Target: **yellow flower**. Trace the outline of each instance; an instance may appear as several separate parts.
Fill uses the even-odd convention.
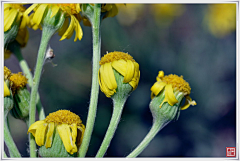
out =
[[[9,96],[10,96],[10,91],[6,83],[5,82],[4,80],[4,97]]]
[[[22,4],[19,4],[14,3],[10,4],[4,4],[4,32],[8,31],[12,26],[14,23],[15,22],[20,22],[20,27],[18,28],[22,29],[26,27],[29,20],[28,16],[26,15],[24,15],[24,13],[26,9]]]
[[[141,19],[142,16],[144,12],[144,6],[146,5],[142,4],[126,4],[128,5],[121,4],[117,4],[118,10],[119,8],[119,13],[116,17],[120,24],[126,26],[130,26],[136,22],[137,20]]]
[[[166,27],[170,25],[176,17],[180,16],[184,13],[185,9],[184,5],[180,4],[154,4],[152,5],[151,6],[151,11],[154,17],[156,22],[160,25],[166,26]]]
[[[207,10],[206,11],[204,19],[204,26],[205,24],[208,28],[209,32],[218,38],[221,38],[235,31],[236,29],[236,4],[210,4]]]
[[[152,94],[151,92],[151,97],[152,99],[156,96],[160,94],[162,92],[164,92],[165,96],[164,99],[160,105],[160,109],[164,102],[166,102],[170,105],[172,106],[177,103],[178,103],[178,101],[173,93],[176,92],[180,93],[184,95],[186,99],[185,103],[181,108],[181,110],[185,110],[186,109],[191,105],[196,105],[196,102],[191,99],[189,95],[190,95],[191,89],[188,82],[186,82],[183,78],[183,76],[180,77],[174,74],[172,74],[165,76],[163,71],[159,71],[159,73],[157,77],[157,81],[151,88]]]
[[[79,22],[81,19],[80,13],[81,9],[80,8],[80,4],[34,4],[28,8],[25,12],[25,14],[29,14],[33,9],[34,11],[33,16],[29,16],[32,18],[31,26],[32,25],[34,29],[40,28],[41,24],[43,21],[45,14],[44,14],[46,10],[51,9],[52,12],[51,17],[51,18],[57,14],[59,12],[64,13],[64,14],[66,18],[64,23],[60,29],[59,30],[59,35],[62,36],[60,40],[60,41],[66,38],[69,39],[73,34],[75,30],[76,33],[74,41],[77,41],[77,39],[81,40],[83,34],[82,29]],[[70,17],[70,24],[69,26],[69,21],[68,17]]]
[[[59,111],[51,113],[43,120],[39,121],[36,122],[29,127],[28,132],[32,133],[35,138],[36,144],[39,146],[44,146],[49,149],[52,145],[54,137],[54,131],[58,132],[66,150],[68,153],[73,154],[77,152],[79,147],[81,144],[83,138],[84,130],[85,132],[85,127],[82,123],[80,117],[73,113],[67,110],[59,110]]]
[[[111,97],[116,91],[117,87],[117,83],[114,74],[114,69],[118,72],[124,77],[123,82],[124,83],[129,83],[132,87],[134,91],[137,88],[140,77],[139,65],[129,54],[122,52],[115,51],[113,52],[108,53],[102,57],[100,62],[99,63],[101,66],[98,73],[98,78],[100,86],[101,91],[108,97]]]
[[[28,79],[23,75],[22,76],[22,72],[17,72],[19,73],[11,74],[11,76],[9,77],[11,89],[13,94],[14,95],[16,91],[17,90],[26,86],[27,82]]]
[[[4,80],[7,80],[11,75],[12,74],[10,69],[8,69],[5,65],[4,67]]]

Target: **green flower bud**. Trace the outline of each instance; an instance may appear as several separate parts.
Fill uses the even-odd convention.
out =
[[[16,93],[15,93],[13,97],[14,101],[14,107],[11,111],[11,113],[16,119],[20,119],[24,120],[24,119],[28,118],[29,114],[29,107],[30,97],[30,93],[25,86],[24,88],[18,89]]]

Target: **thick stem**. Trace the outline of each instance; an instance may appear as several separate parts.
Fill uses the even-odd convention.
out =
[[[14,53],[17,58],[19,62],[19,64],[23,72],[26,76],[26,77],[28,80],[28,84],[31,89],[32,87],[33,82],[32,73],[30,71],[29,67],[26,61],[23,57],[21,52],[20,45],[16,42],[14,42],[9,45],[10,50]],[[45,115],[42,104],[41,103],[39,94],[37,92],[37,109],[39,116],[39,120],[41,120],[45,119]]]
[[[45,58],[45,54],[48,43],[52,35],[54,34],[55,30],[54,30],[49,27],[47,27],[43,26],[42,36],[40,45],[38,53],[37,61],[34,76],[33,81],[33,85],[31,91],[30,107],[29,116],[29,126],[35,122],[36,107],[36,103],[38,90],[40,79],[41,74]],[[29,136],[30,152],[30,157],[36,157],[36,147],[35,140],[32,134],[30,132]]]
[[[94,13],[93,18],[90,18],[90,19],[92,25],[93,45],[93,56],[92,75],[92,80],[91,93],[89,109],[87,121],[83,139],[81,146],[78,153],[78,157],[85,157],[89,144],[91,137],[95,121],[96,114],[97,108],[98,97],[99,91],[98,75],[100,56],[101,39],[100,36],[100,22],[101,8],[101,4],[95,4],[94,7]]]
[[[132,158],[136,157],[148,146],[151,141],[160,130],[166,125],[165,122],[155,121],[154,121],[153,125],[150,131],[149,132],[142,141],[135,149],[135,150],[130,153],[127,157],[128,158]]]
[[[120,100],[114,101],[114,105],[112,117],[108,128],[103,141],[101,145],[100,149],[99,149],[97,154],[96,157],[103,157],[107,150],[113,137],[116,130],[121,117],[122,112],[126,99],[122,99]]]
[[[15,157],[20,158],[21,156],[21,155],[18,150],[14,142],[10,132],[8,128],[7,121],[5,118],[4,125],[4,141],[6,144],[8,148],[10,155],[10,157]]]

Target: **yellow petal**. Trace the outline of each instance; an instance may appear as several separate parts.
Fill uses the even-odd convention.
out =
[[[182,105],[180,109],[183,110],[187,109],[191,104],[192,106],[196,105],[196,102],[195,101],[191,101],[193,100],[189,97],[191,96],[186,96],[185,104],[183,106]]]
[[[76,4],[76,11],[79,13],[81,11],[80,4]]]
[[[9,96],[10,96],[10,92],[8,87],[6,83],[5,82],[4,80],[4,97]]]
[[[4,19],[4,32],[8,31],[11,27],[14,21],[18,14],[17,10],[10,10],[9,14],[8,12],[9,16],[8,15],[6,19]]]
[[[23,13],[21,24],[19,28],[20,29],[24,29],[27,25],[28,21],[29,23],[28,16],[24,14]]]
[[[50,18],[54,17],[58,12],[60,8],[56,5],[53,5],[51,9],[52,10],[52,14],[51,14]]]
[[[35,13],[34,14],[33,18],[33,22],[37,24],[38,26],[40,24],[44,15],[45,11],[47,8],[47,4],[41,4],[37,9]]]
[[[76,27],[76,33],[74,41],[77,41],[77,39],[81,40],[82,39],[82,35],[83,35],[82,29],[80,25],[78,20],[74,17],[75,22],[76,26],[75,29]]]
[[[111,90],[112,90],[117,88],[117,84],[114,74],[111,64],[112,63],[106,63],[102,65],[103,67],[103,72],[101,72],[102,77],[103,75],[104,81],[107,87]]]
[[[108,16],[109,17],[113,17],[117,15],[118,13],[118,9],[114,3],[112,6],[111,12],[110,10]]]
[[[58,133],[63,143],[65,148],[68,153],[73,154],[76,152],[77,152],[77,148],[75,143],[73,143],[72,135],[71,134],[69,125],[65,124],[60,124],[62,125],[58,125],[57,128]]]
[[[127,65],[127,62],[126,61],[121,59],[122,60],[114,61],[112,63],[112,67],[122,75],[125,76],[126,69]]]
[[[47,148],[51,147],[52,143],[54,128],[55,124],[54,126],[54,122],[50,122],[48,125],[48,130],[47,131],[46,138],[45,147]]]
[[[72,133],[72,137],[73,141],[71,142],[76,143],[77,131],[77,124],[73,124],[70,126]]]
[[[133,88],[134,91],[137,87],[139,82],[140,77],[139,64],[135,62],[134,63],[134,71],[135,69],[134,73],[134,77],[133,78],[129,83]]]
[[[82,142],[85,130],[85,126],[82,124],[79,125],[81,126],[77,126],[77,129],[81,131],[78,133],[79,139],[77,141],[77,145],[80,146]]]
[[[174,92],[173,94],[173,89],[171,84],[167,84],[165,87],[165,97],[168,103],[172,106],[178,102],[178,101],[175,97]]]
[[[74,29],[75,26],[75,22],[73,18],[75,16],[71,15],[71,20],[70,24],[68,28],[61,38],[60,41],[66,38],[70,38],[72,36]]]
[[[39,5],[41,4],[33,4],[29,7],[28,8],[24,13],[24,14],[28,15],[33,9]]]
[[[68,27],[69,23],[69,19],[67,18],[66,18],[62,27],[61,28],[60,30],[59,28],[58,35],[63,36],[63,35],[66,31]]]
[[[131,81],[134,75],[134,65],[132,61],[131,60],[127,60],[127,66],[124,78],[123,83],[127,83]]]
[[[150,90],[152,91],[155,96],[157,96],[163,89],[166,85],[166,83],[158,81],[159,82],[155,82],[153,86],[152,86]]]
[[[42,121],[37,121],[30,126],[27,133],[28,135],[29,132],[33,134],[32,135],[35,137],[36,130],[37,130],[40,125],[46,123],[43,119]]]
[[[99,82],[101,91],[108,97],[110,97],[116,92],[115,88],[114,90],[110,90],[105,83],[104,79],[106,79],[106,77],[103,77],[102,73],[104,73],[103,68],[103,66],[101,66],[99,72],[100,70],[99,74],[100,80],[99,78],[100,81]]]
[[[44,144],[45,139],[45,135],[48,124],[49,123],[42,123],[44,124],[39,124],[37,130],[36,128],[35,138],[36,144],[39,146],[43,146]]]

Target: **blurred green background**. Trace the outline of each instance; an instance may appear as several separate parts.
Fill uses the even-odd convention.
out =
[[[140,65],[141,76],[138,87],[127,100],[118,128],[105,157],[125,157],[139,144],[151,128],[152,122],[152,116],[149,109],[151,87],[155,82],[159,70],[163,70],[166,75],[171,74],[183,75],[184,79],[189,82],[192,89],[190,96],[197,102],[197,106],[192,106],[181,112],[179,120],[169,124],[162,130],[139,156],[144,157],[226,157],[226,147],[236,147],[236,24],[236,4],[227,5],[207,4],[133,4],[119,5],[119,13],[116,17],[104,19],[101,25],[102,46],[101,51],[102,57],[106,52],[119,51],[128,52]],[[81,21],[81,26],[83,30],[83,37],[81,41],[74,42],[74,36],[68,40],[59,41],[60,37],[56,34],[50,39],[50,46],[54,51],[55,57],[52,61],[56,66],[51,63],[45,63],[43,71],[39,91],[46,115],[61,109],[67,109],[79,115],[85,125],[90,101],[92,52],[91,28],[83,25]],[[94,157],[100,146],[110,121],[112,110],[112,102],[100,90],[96,120],[90,145],[86,157]],[[9,118],[12,135],[22,155],[28,158],[28,144],[27,128],[23,121],[16,120],[10,114]],[[36,30],[29,29],[30,36],[27,46],[21,50],[32,71],[34,71],[41,35],[41,30]],[[3,62],[13,72],[21,71],[16,57],[12,55]]]

